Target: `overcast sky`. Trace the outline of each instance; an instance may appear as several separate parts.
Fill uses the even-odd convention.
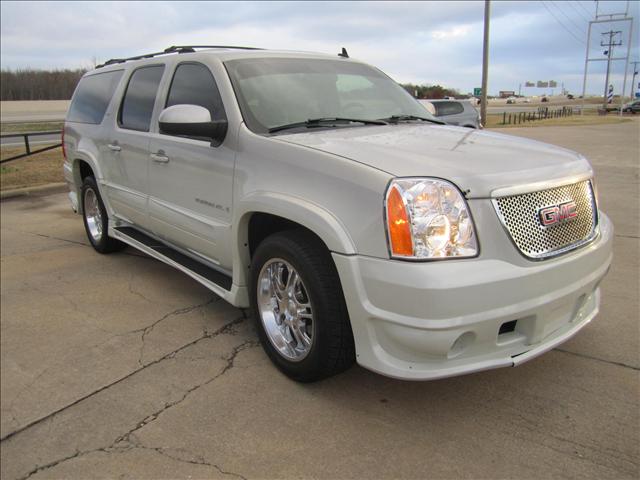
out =
[[[400,82],[438,84],[468,92],[481,84],[483,2],[217,2],[15,2],[3,0],[0,4],[1,22],[0,52],[2,68],[75,68],[114,58],[161,50],[173,44],[227,44],[337,53],[344,45],[352,56],[377,66]],[[489,92],[518,89],[523,83],[523,94],[541,94],[543,90],[524,88],[524,82],[554,79],[574,93],[581,91],[588,20],[594,16],[596,1],[552,1],[492,2]],[[620,29],[626,47],[629,27],[621,24],[601,24],[593,34],[591,56],[603,58],[600,31]],[[640,60],[639,2],[631,1],[628,14],[635,16],[631,60]],[[600,94],[604,87],[604,61],[589,67],[594,73],[588,80],[588,91]],[[600,12],[624,12],[627,2],[600,2]],[[617,93],[621,90],[624,62],[615,62],[613,81]],[[626,54],[622,46],[615,53]]]

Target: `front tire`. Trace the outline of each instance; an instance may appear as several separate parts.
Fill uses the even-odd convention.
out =
[[[354,343],[346,306],[338,274],[329,252],[321,241],[311,233],[303,230],[292,230],[268,236],[257,248],[252,258],[250,290],[252,313],[263,348],[274,364],[289,377],[299,382],[313,382],[339,373],[350,367],[355,359]]]
[[[100,253],[109,253],[121,250],[127,246],[118,240],[108,236],[108,225],[109,221],[107,212],[99,192],[95,178],[93,176],[89,176],[84,179],[81,191],[82,206],[83,214],[83,221],[88,238],[94,249]]]

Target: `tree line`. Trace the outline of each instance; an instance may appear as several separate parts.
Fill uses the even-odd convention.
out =
[[[66,100],[70,99],[79,80],[86,71],[85,69],[40,70],[32,69],[21,69],[13,70],[1,69],[0,74],[0,100],[4,101],[9,100]]]
[[[88,70],[84,69],[40,70],[28,69],[8,70],[3,68],[0,72],[0,100],[66,100],[70,99],[80,78]],[[446,88],[439,85],[417,85],[409,83],[402,85],[409,93],[417,98],[439,99],[450,96],[455,97],[460,97],[460,93],[456,89]]]
[[[455,89],[447,88],[437,85],[417,85],[409,83],[400,85],[413,96],[419,99],[441,99],[447,97],[452,97],[459,98],[461,95],[459,91]]]

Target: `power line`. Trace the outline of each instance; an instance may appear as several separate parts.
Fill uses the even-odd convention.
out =
[[[542,0],[541,1],[542,4],[545,8],[565,31],[571,35],[575,40],[584,45],[586,45],[585,42],[576,36],[573,31],[572,31],[565,26],[548,7],[545,2]]]
[[[573,0],[573,3],[577,4],[587,15],[587,17],[583,16],[578,9],[574,7],[571,3],[567,2],[566,4],[572,8],[573,10],[579,14],[581,19],[583,19],[588,23],[592,21],[589,17],[591,14],[583,7],[581,3],[575,0]],[[600,25],[596,24],[594,24],[592,28],[595,28],[601,32],[604,32],[604,30]],[[595,12],[594,15],[595,17]]]
[[[581,27],[577,24],[562,10],[558,4],[554,2],[549,2],[553,5],[554,5],[567,20],[576,27],[580,34],[583,35],[587,32],[583,31],[582,32],[582,27]]]
[[[574,4],[575,2],[587,15],[589,18],[592,14],[593,15],[595,19],[595,10],[593,14],[588,11],[579,1],[575,0],[574,0]],[[590,20],[591,19],[587,20],[590,21]]]
[[[579,10],[571,3],[567,2],[566,5],[567,5],[580,16],[581,20],[583,20],[587,22],[590,22],[591,20],[588,16],[588,12],[586,17],[582,14],[580,10]],[[580,5],[579,3],[574,1],[573,3],[578,3],[576,4]]]

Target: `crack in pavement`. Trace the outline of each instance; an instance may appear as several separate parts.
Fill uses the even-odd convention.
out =
[[[206,462],[203,457],[195,456],[197,460],[189,460],[173,456],[166,453],[167,449],[146,446],[135,438],[135,433],[156,420],[165,412],[183,402],[195,391],[210,384],[224,375],[233,368],[236,357],[241,351],[258,346],[259,342],[255,340],[248,340],[233,348],[230,355],[226,359],[226,364],[217,374],[204,382],[190,388],[178,399],[170,402],[146,417],[133,428],[118,437],[108,446],[83,451],[77,450],[72,454],[52,461],[43,465],[38,465],[18,480],[25,480],[42,471],[50,469],[70,460],[93,453],[102,452],[109,454],[113,452],[126,451],[137,448],[151,450],[180,462],[193,464],[210,466],[218,470],[221,474],[228,475],[245,480],[248,479],[240,474],[224,470],[219,465]],[[213,335],[204,338],[210,338],[224,333],[232,329],[234,325],[245,319],[243,318],[226,324]]]
[[[131,377],[137,373],[149,367],[157,364],[169,358],[173,358],[178,353],[206,339],[214,338],[219,335],[227,333],[231,329],[237,324],[244,322],[247,318],[243,311],[243,316],[229,322],[213,332],[204,332],[203,335],[192,341],[187,343],[155,360],[143,365],[120,378],[89,393],[66,405],[44,416],[34,420],[14,431],[7,434],[0,439],[1,443],[50,418],[51,418],[81,402]]]
[[[560,352],[576,356],[583,358],[597,361],[613,365],[631,369],[633,370],[640,371],[640,367],[635,366],[621,362],[613,361],[604,359],[589,355],[571,351],[559,348],[555,348],[554,350]]]
[[[56,240],[76,245],[84,246],[88,247],[92,247],[89,243],[73,240],[63,238],[50,235],[40,234],[41,233],[28,232],[10,229],[5,229],[15,233],[30,235],[48,239]],[[152,260],[157,260],[149,256],[141,253],[137,253],[122,251],[120,254],[142,258]]]
[[[105,340],[90,346],[88,351],[109,341],[113,338],[124,336],[137,333],[142,333],[141,339],[142,343],[140,349],[138,363],[141,367],[145,366],[143,360],[145,341],[145,337],[161,322],[173,316],[186,314],[221,300],[221,297],[213,297],[206,302],[186,307],[179,308],[166,314],[148,326],[120,334],[113,334],[110,332],[99,328],[97,329],[111,335]],[[53,367],[49,366],[44,369],[24,387],[19,391],[11,401],[8,408],[11,414],[13,423],[18,426],[19,422],[14,411],[14,406],[18,399],[42,377],[47,372]],[[63,296],[76,311],[81,311],[77,303],[70,297],[59,294]],[[29,287],[35,290],[40,290],[34,286]],[[1,441],[9,437],[2,437]],[[85,314],[91,315],[89,312]]]
[[[156,326],[168,318],[174,316],[183,315],[216,302],[220,300],[220,297],[214,297],[203,303],[191,306],[180,308],[168,313],[148,326],[141,329],[134,330],[126,333],[128,334],[141,332],[141,345],[139,354],[138,363],[140,366],[144,366],[143,359],[144,355],[145,341],[146,336],[153,331]]]

